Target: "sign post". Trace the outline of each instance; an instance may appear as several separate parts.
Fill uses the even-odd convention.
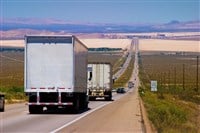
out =
[[[151,91],[152,91],[156,92],[157,90],[157,81],[153,80],[151,82]]]

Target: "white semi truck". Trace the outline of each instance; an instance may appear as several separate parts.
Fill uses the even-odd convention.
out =
[[[87,83],[87,58],[88,50],[86,46],[74,36],[68,35],[70,36],[25,36],[25,78],[24,82],[25,86],[25,92],[29,98],[28,104],[29,108],[29,112],[32,114],[37,113],[42,113],[44,106],[48,109],[55,109],[61,107],[68,109],[72,107],[76,112],[82,109],[86,109],[88,106]]]
[[[111,64],[107,63],[89,63],[88,66],[88,87],[87,85],[89,95],[89,99],[91,100],[95,100],[95,99],[100,97],[104,97],[104,99],[109,101],[112,100],[112,68]]]

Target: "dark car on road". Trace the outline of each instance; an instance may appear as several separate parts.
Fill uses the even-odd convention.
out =
[[[134,85],[133,81],[129,81],[128,84],[128,88],[130,88],[134,87]]]
[[[4,112],[5,100],[4,95],[2,94],[0,94],[0,112]]]
[[[116,92],[119,93],[125,93],[125,91],[126,93],[125,88],[121,87],[119,88],[118,88]]]

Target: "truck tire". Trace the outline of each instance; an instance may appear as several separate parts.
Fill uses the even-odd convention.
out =
[[[96,97],[89,97],[90,102],[91,101],[95,101],[96,99]]]
[[[111,101],[113,99],[110,97],[111,96],[105,98],[106,101]]]
[[[83,100],[82,105],[83,108],[81,109],[86,110],[88,109],[88,97],[85,93],[83,96],[82,102]]]
[[[5,108],[5,101],[3,97],[3,104],[1,109],[0,107],[0,112],[4,112]]]
[[[80,107],[80,101],[79,96],[77,96],[74,101],[73,109],[75,113],[79,113]]]
[[[43,112],[43,107],[42,106],[34,105],[29,105],[29,113],[32,114],[39,114]]]
[[[0,112],[4,112],[4,107],[2,108],[0,108]]]
[[[86,101],[85,104],[84,109],[87,110],[88,108],[88,101]]]
[[[85,99],[85,106],[84,106],[87,111],[88,108],[89,98],[86,94]]]
[[[87,107],[86,108],[87,104],[87,98],[86,94],[82,93],[84,94],[80,94],[80,110],[85,110]]]
[[[111,101],[112,99],[112,92],[110,90],[108,93],[108,97],[105,97],[106,102],[107,101]]]

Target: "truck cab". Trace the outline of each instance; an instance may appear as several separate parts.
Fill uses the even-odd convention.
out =
[[[133,81],[129,81],[128,84],[128,88],[130,88],[134,87],[134,85]]]

